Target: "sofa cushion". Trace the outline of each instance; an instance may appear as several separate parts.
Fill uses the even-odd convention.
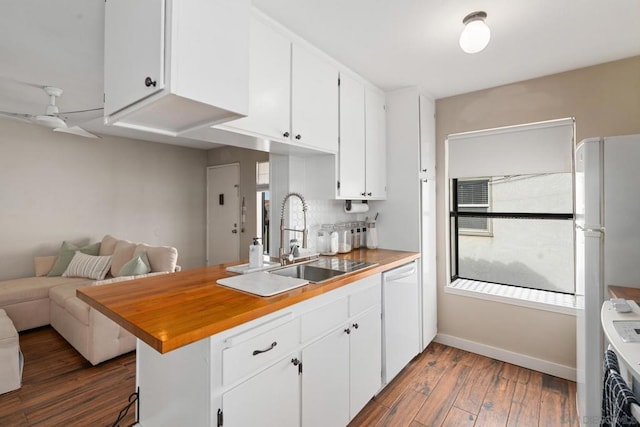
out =
[[[173,272],[175,271],[178,255],[177,248],[166,246],[150,246],[146,244],[139,244],[135,250],[135,254],[137,254],[146,251],[151,269],[151,272]]]
[[[84,246],[85,247],[79,247],[74,244],[64,241],[60,249],[57,258],[52,268],[47,275],[50,277],[57,276],[61,276],[67,268],[73,257],[76,251],[79,251],[89,255],[98,255],[100,248],[100,242]]]
[[[34,264],[35,276],[39,277],[47,275],[52,268],[58,256],[53,256],[34,257]]]
[[[138,244],[125,240],[120,240],[116,243],[114,251],[112,255],[111,268],[111,272],[112,276],[116,277],[120,276],[120,271],[123,266],[134,257],[134,252]]]
[[[89,306],[76,297],[76,290],[81,287],[87,284],[85,283],[68,283],[51,288],[49,294],[50,299],[56,304],[61,307],[74,317],[84,324],[88,326],[89,318]]]
[[[0,306],[3,306],[28,301],[40,299],[45,299],[49,298],[49,292],[51,288],[67,283],[72,284],[83,285],[90,284],[92,280],[78,278],[56,277],[29,277],[27,278],[13,279],[2,282],[0,289]]]
[[[99,254],[100,256],[111,255],[113,254],[116,245],[119,239],[107,234],[102,238]]]
[[[146,251],[141,251],[143,252],[138,253],[120,269],[119,275],[124,276],[135,276],[148,273],[151,271],[149,261],[147,256]]]
[[[84,254],[77,250],[69,265],[62,275],[64,277],[80,277],[99,280],[103,279],[109,270],[111,265],[111,256],[93,256]]]

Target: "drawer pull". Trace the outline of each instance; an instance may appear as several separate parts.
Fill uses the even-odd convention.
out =
[[[354,323],[352,326],[353,326],[353,328],[357,329],[359,328],[359,324],[358,323]]]
[[[263,350],[254,350],[252,354],[253,354],[253,356],[270,351],[271,350],[277,346],[277,342],[274,341],[269,347]]]

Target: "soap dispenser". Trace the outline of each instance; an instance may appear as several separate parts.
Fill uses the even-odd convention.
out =
[[[258,268],[263,266],[263,246],[259,242],[259,238],[254,237],[252,243],[249,248],[249,268]]]

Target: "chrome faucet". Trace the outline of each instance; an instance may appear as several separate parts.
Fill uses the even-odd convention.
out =
[[[292,261],[293,255],[293,250],[290,250],[288,254],[284,248],[284,237],[285,231],[291,231],[297,233],[302,233],[302,248],[307,248],[308,233],[307,220],[307,205],[304,197],[300,194],[295,192],[291,192],[284,197],[281,208],[280,229],[280,240],[279,255],[282,265],[287,261]],[[285,228],[284,217],[285,206],[288,199],[293,196],[297,197],[301,200],[304,220],[303,229],[289,228]]]

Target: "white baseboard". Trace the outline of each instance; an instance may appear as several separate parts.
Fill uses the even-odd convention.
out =
[[[503,349],[472,341],[445,334],[437,334],[434,341],[442,344],[478,354],[495,359],[558,377],[573,381],[576,381],[576,368],[555,363]]]

